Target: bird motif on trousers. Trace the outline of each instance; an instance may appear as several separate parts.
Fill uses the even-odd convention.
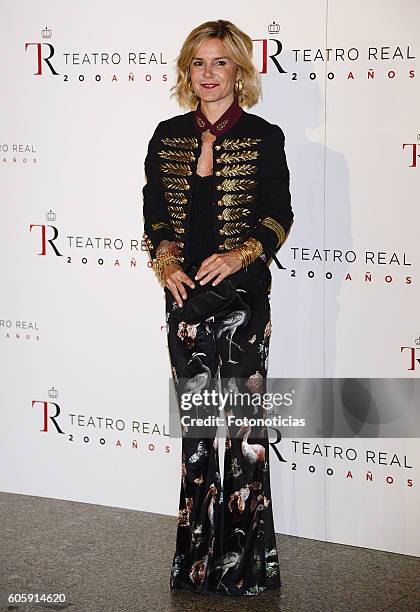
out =
[[[195,453],[191,455],[189,459],[189,463],[196,463],[200,461],[203,457],[207,456],[208,452],[202,440],[201,439],[198,443],[197,448]]]
[[[211,484],[207,493],[205,501],[210,497],[208,508],[208,515],[210,523],[211,529],[211,533],[215,532],[214,531],[214,506],[216,498],[217,492],[217,488],[214,484]]]
[[[227,331],[226,337],[229,343],[229,352],[228,363],[232,363],[235,364],[239,362],[232,360],[231,355],[231,347],[233,343],[241,351],[245,350],[233,341],[233,336],[237,328],[247,323],[249,319],[249,315],[248,311],[244,310],[238,310],[230,313],[226,318],[222,320],[222,324],[219,328],[216,334],[216,338],[220,338],[223,333]]]
[[[203,353],[196,352],[188,362],[188,365],[195,361],[199,363],[200,370],[197,374],[187,381],[184,388],[184,393],[190,395],[201,393],[209,385],[211,378],[211,372],[208,366],[206,366],[200,358],[200,356],[207,356]],[[196,411],[196,417],[198,417],[198,406],[194,404]],[[188,426],[185,426],[185,430],[188,431]]]
[[[238,550],[231,550],[227,551],[224,555],[219,558],[218,562],[214,565],[213,571],[221,570],[221,573],[219,581],[218,586],[222,585],[228,593],[229,592],[226,586],[222,582],[223,578],[230,569],[236,569],[239,565],[242,559],[244,553],[244,549],[241,543],[241,534],[245,537],[245,532],[241,529],[236,528],[235,533],[230,537],[236,541],[235,545]]]
[[[236,436],[240,438],[243,433],[243,438],[241,446],[242,453],[244,457],[250,464],[254,464],[258,461],[265,461],[265,449],[263,445],[257,444],[249,444],[248,440],[251,430],[251,426],[241,425],[241,426]]]

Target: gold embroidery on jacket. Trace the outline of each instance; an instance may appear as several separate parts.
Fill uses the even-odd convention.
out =
[[[219,170],[215,172],[216,176],[230,176],[245,175],[255,174],[257,170],[257,166],[250,164],[235,164],[231,166],[225,165]]]
[[[182,225],[181,221],[175,219],[171,219],[171,222],[176,233],[185,233],[185,229]]]
[[[198,139],[194,137],[174,137],[170,138],[166,137],[161,139],[161,140],[165,145],[188,149],[194,149],[198,147]]]
[[[279,222],[274,219],[270,217],[265,217],[261,222],[261,224],[269,228],[276,233],[278,240],[276,247],[281,245],[284,242],[286,233],[283,227]]]
[[[143,238],[145,241],[149,251],[153,248],[153,244],[152,242],[146,233],[147,232],[143,232]]]
[[[225,193],[222,198],[218,200],[217,204],[222,206],[233,206],[239,203],[242,204],[255,202],[255,196],[252,194],[243,193],[245,194]]]
[[[227,119],[223,121],[216,125],[216,129],[219,131],[221,130],[227,125],[228,121]]]
[[[259,138],[254,138],[247,137],[243,138],[230,139],[228,138],[214,148],[219,151],[221,147],[226,150],[237,150],[251,146],[259,143],[263,139]]]
[[[219,250],[226,249],[230,250],[242,242],[243,242],[243,238],[240,236],[238,237],[234,237],[226,239],[223,243],[219,245]]]
[[[177,219],[184,219],[188,216],[182,207],[173,206],[169,206],[168,209],[169,214],[172,218]]]
[[[161,178],[165,187],[170,189],[185,190],[189,190],[190,186],[186,178],[170,177],[165,176]]]
[[[234,220],[239,219],[244,216],[249,215],[251,211],[247,208],[241,208],[237,207],[235,208],[230,208],[224,209],[222,213],[218,215],[218,219],[222,220],[221,219],[230,221]]]
[[[242,222],[238,222],[234,223],[226,223],[219,232],[220,234],[225,235],[229,235],[241,233],[244,229],[249,227],[250,226],[246,223]]]
[[[166,200],[170,203],[177,205],[179,205],[186,204],[188,200],[182,193],[170,192],[164,192],[164,196]]]
[[[230,179],[226,178],[217,186],[217,190],[221,190],[230,192],[231,191],[246,190],[255,187],[258,183],[253,179],[242,179],[238,178],[234,179]]]
[[[156,230],[162,227],[165,227],[170,228],[170,226],[168,223],[164,222],[159,222],[155,223],[151,223],[153,224],[151,226],[153,230]]]
[[[259,156],[259,151],[255,150],[250,150],[248,151],[237,152],[227,153],[223,153],[215,159],[217,163],[225,163],[227,164],[232,163],[236,163],[242,161],[256,160]]]
[[[183,206],[168,206],[168,211],[171,213],[176,213],[174,212],[183,213],[185,212],[185,210]]]
[[[188,150],[184,151],[180,150],[164,149],[157,152],[163,158],[175,161],[186,162],[191,162],[195,160],[195,156],[193,151]]]
[[[191,176],[192,174],[192,170],[188,164],[179,164],[167,162],[163,162],[165,163],[160,164],[160,168],[163,173],[178,174],[176,175]]]

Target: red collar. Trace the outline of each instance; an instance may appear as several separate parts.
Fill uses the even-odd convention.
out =
[[[193,116],[195,126],[199,133],[209,129],[211,133],[217,137],[223,134],[232,127],[238,120],[241,114],[242,109],[236,98],[235,98],[231,105],[219,119],[213,124],[211,124],[202,112],[200,106],[201,102],[200,100]]]

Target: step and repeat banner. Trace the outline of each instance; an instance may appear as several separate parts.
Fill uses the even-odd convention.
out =
[[[193,2],[152,4],[123,0],[114,6],[100,2],[1,1],[2,24],[0,145],[1,149],[1,298],[0,302],[1,418],[0,487],[2,491],[177,515],[180,483],[180,440],[170,436],[168,406],[170,367],[167,345],[163,289],[148,264],[148,253],[143,242],[142,195],[146,149],[157,122],[184,112],[169,95],[175,80],[175,59],[187,34],[206,20],[230,19],[254,40],[254,61],[262,77],[263,99],[249,111],[283,127],[295,223],[278,255],[282,269],[272,263],[272,330],[269,359],[269,378],[307,381],[306,413],[321,414],[318,430],[309,437],[280,428],[270,430],[271,479],[276,532],[419,556],[419,411],[420,333],[419,306],[420,77],[418,28],[420,9],[418,2],[316,0],[312,2],[214,2],[206,11]],[[329,401],[322,402],[309,383],[324,379]],[[347,427],[331,427],[331,417]]]

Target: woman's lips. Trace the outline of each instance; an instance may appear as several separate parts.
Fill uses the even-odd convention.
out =
[[[218,84],[201,84],[201,88],[202,87],[206,89],[212,89],[218,86]]]

